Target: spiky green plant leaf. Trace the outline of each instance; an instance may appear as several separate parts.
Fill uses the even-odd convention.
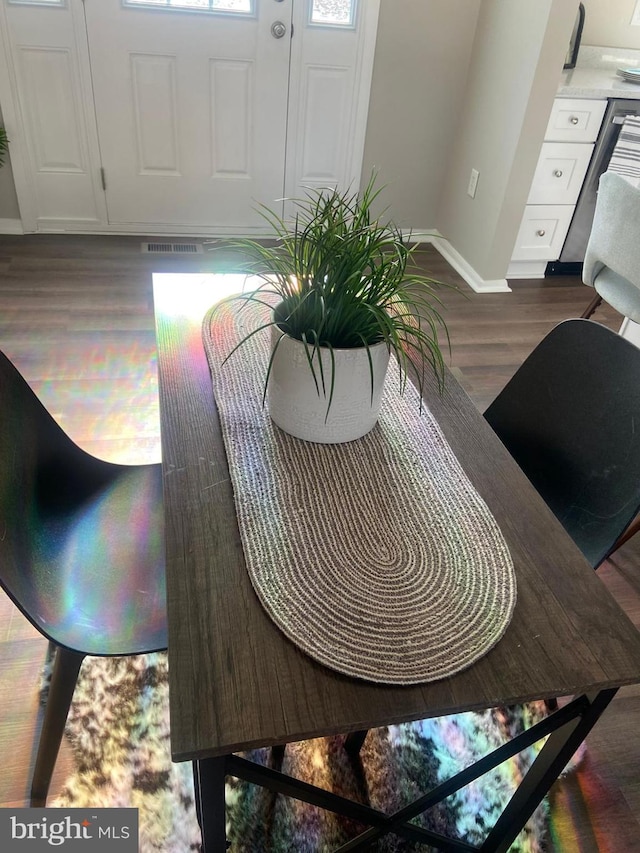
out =
[[[278,297],[280,306],[268,325],[277,325],[281,331],[303,342],[318,393],[326,394],[327,384],[330,389],[328,413],[334,384],[334,349],[368,347],[384,341],[396,357],[400,372],[400,389],[405,387],[410,362],[418,363],[417,384],[422,392],[425,365],[432,369],[441,390],[444,382],[445,365],[437,333],[443,333],[450,348],[448,331],[440,310],[443,304],[437,291],[443,287],[454,287],[418,273],[413,254],[416,248],[394,223],[381,221],[371,210],[381,190],[375,187],[375,173],[361,193],[331,189],[310,189],[302,199],[294,199],[295,217],[289,224],[270,208],[260,205],[259,211],[272,230],[276,240],[273,246],[251,239],[237,239],[230,244],[246,258],[246,270],[262,280],[255,290],[235,295],[224,301],[260,302],[266,293]],[[322,360],[315,357],[318,347],[328,348],[331,356],[332,374],[328,381],[322,373]],[[264,388],[265,394],[273,362],[273,356],[268,365]],[[245,337],[232,351],[237,351],[256,331]]]
[[[5,157],[8,151],[8,147],[9,143],[7,136],[6,131],[4,127],[0,126],[0,166],[1,168],[4,164]]]

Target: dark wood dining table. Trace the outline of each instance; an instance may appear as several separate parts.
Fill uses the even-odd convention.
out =
[[[209,274],[155,274],[154,278],[165,511],[171,743],[173,761],[193,761],[203,846],[207,853],[225,851],[225,777],[230,774],[356,818],[370,827],[359,839],[341,849],[363,849],[389,831],[446,850],[506,851],[575,750],[622,685],[640,682],[640,635],[502,445],[451,373],[447,374],[444,394],[428,379],[423,397],[472,484],[488,505],[508,545],[516,572],[518,595],[513,618],[502,639],[481,659],[455,676],[412,686],[385,685],[344,676],[314,661],[283,635],[260,604],[247,572],[211,377],[202,341],[200,324],[207,309],[230,289],[240,289],[244,277]],[[560,696],[574,697],[516,742],[423,797],[415,808],[418,812],[546,733],[550,735],[507,807],[479,848],[454,839],[446,839],[410,824],[411,808],[391,816],[293,780],[275,770],[258,766],[236,754],[245,750],[335,734],[361,732],[373,727]]]

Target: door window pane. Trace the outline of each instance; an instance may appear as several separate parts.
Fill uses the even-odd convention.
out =
[[[225,12],[247,14],[253,14],[254,0],[123,0],[123,5],[131,7],[154,7],[169,8],[177,10],[207,11],[216,12]]]
[[[66,6],[66,0],[8,0],[9,5],[33,5],[56,6],[62,7]]]
[[[353,27],[355,22],[355,14],[356,0],[311,0],[310,23],[318,25]]]

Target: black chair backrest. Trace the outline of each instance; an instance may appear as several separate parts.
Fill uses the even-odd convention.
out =
[[[553,329],[535,349],[485,412],[485,417],[550,508],[594,567],[599,565],[640,509],[640,349],[604,326],[588,320],[567,320]]]
[[[28,384],[6,356],[0,352],[0,583],[26,614],[37,610],[42,592],[42,578],[33,578],[34,539],[39,525],[44,521],[63,517],[71,513],[93,494],[115,479],[120,467],[94,458],[78,447],[59,426],[38,399]]]

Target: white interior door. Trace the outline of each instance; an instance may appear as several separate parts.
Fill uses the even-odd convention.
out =
[[[177,224],[194,229],[212,228],[221,233],[239,233],[262,223],[255,209],[257,199],[271,205],[283,197],[291,34],[292,0],[84,0],[98,130],[109,223],[113,226],[141,229]]]

